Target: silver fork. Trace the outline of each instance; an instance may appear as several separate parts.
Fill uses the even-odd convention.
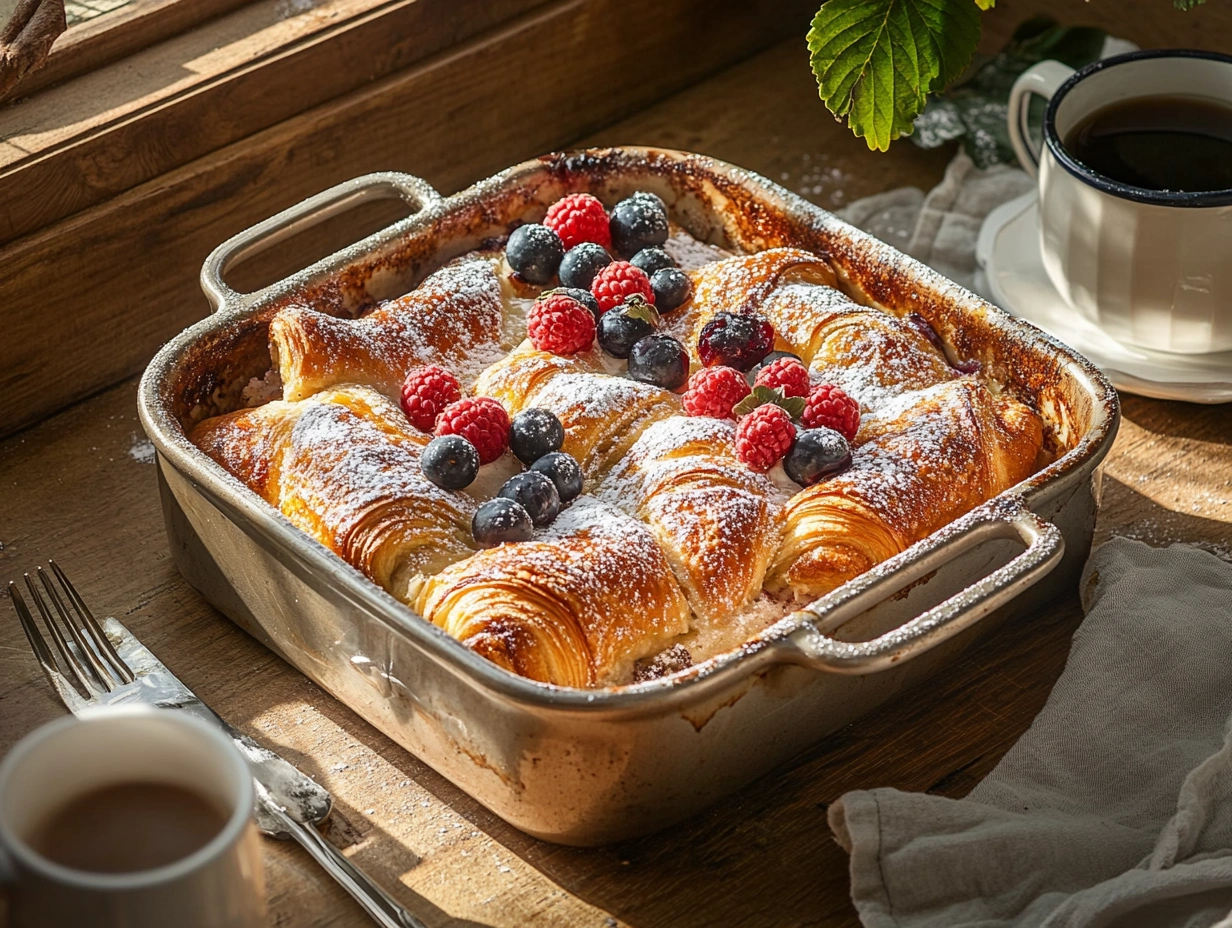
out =
[[[10,581],[7,589],[28,641],[45,675],[65,706],[75,714],[92,706],[135,702],[188,712],[222,728],[234,741],[253,773],[256,798],[254,813],[258,827],[270,837],[295,839],[383,928],[427,928],[330,843],[313,826],[328,817],[333,802],[328,792],[284,759],[227,724],[207,707],[117,620],[110,616],[99,624],[61,568],[53,561],[48,562],[61,590],[40,566],[35,572],[46,596],[27,572],[24,576],[26,588],[55,646],[59,659],[54,655],[15,583]],[[68,668],[68,676],[60,669],[60,661]]]

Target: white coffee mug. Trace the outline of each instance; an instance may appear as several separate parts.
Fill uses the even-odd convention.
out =
[[[1232,190],[1192,193],[1144,189],[1123,184],[1093,171],[1067,151],[1063,141],[1074,127],[1096,111],[1129,99],[1164,96],[1199,97],[1232,105],[1232,56],[1200,51],[1156,50],[1135,52],[1098,61],[1076,72],[1057,61],[1043,61],[1020,75],[1010,94],[1008,121],[1010,139],[1025,171],[1038,176],[1041,251],[1045,268],[1055,287],[1076,309],[1120,342],[1180,353],[1205,353],[1232,349]],[[1042,152],[1031,143],[1025,118],[1032,93],[1049,99],[1044,119]]]
[[[93,710],[78,717],[66,717],[44,725],[18,742],[0,764],[0,877],[10,898],[10,916],[13,926],[123,928],[255,928],[266,924],[263,864],[259,837],[252,821],[254,794],[250,771],[235,747],[220,731],[183,713],[135,706]],[[200,849],[166,866],[136,872],[100,873],[67,868],[42,856],[26,841],[52,811],[99,787],[142,781],[179,785],[208,798],[229,814],[219,833]]]

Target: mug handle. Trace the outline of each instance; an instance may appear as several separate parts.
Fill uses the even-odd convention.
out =
[[[1055,60],[1046,60],[1033,65],[1019,76],[1012,87],[1008,103],[1007,128],[1011,144],[1024,171],[1033,178],[1038,174],[1040,151],[1031,145],[1027,121],[1030,98],[1033,93],[1049,100],[1064,82],[1075,73],[1073,69]]]

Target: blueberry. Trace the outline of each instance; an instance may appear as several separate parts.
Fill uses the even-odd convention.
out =
[[[763,359],[755,365],[747,372],[746,377],[750,386],[754,383],[757,375],[762,369],[777,360],[785,357],[795,359],[803,363],[803,359],[799,356],[791,352],[775,350],[771,352]]]
[[[471,529],[474,540],[480,547],[490,548],[505,542],[516,542],[529,540],[533,534],[533,522],[527,510],[519,503],[510,499],[497,497],[486,502],[479,507],[472,519]]]
[[[628,358],[633,345],[653,332],[653,326],[649,321],[626,312],[626,306],[622,304],[603,314],[598,323],[597,333],[599,346],[611,356],[622,359]]]
[[[460,435],[443,435],[432,440],[421,453],[420,466],[426,478],[438,487],[449,490],[460,490],[470,485],[477,476],[480,465],[478,452],[472,443]]]
[[[667,212],[662,200],[652,194],[638,193],[620,202],[611,211],[609,225],[615,250],[622,255],[634,255],[646,248],[662,245],[667,239],[669,230]]]
[[[659,247],[647,247],[638,252],[630,259],[630,263],[642,270],[650,277],[658,270],[676,268],[676,262],[665,250]]]
[[[846,469],[851,463],[850,448],[845,438],[835,430],[823,427],[799,432],[792,447],[784,458],[783,463],[787,475],[800,486],[811,486],[821,479]]]
[[[499,490],[497,497],[514,501],[529,514],[534,526],[541,527],[551,523],[560,511],[561,501],[554,482],[547,476],[537,471],[527,471],[512,476]]]
[[[655,298],[655,307],[661,312],[669,312],[677,308],[689,299],[692,294],[692,282],[685,272],[677,268],[666,268],[656,271],[651,277],[651,285]]]
[[[565,437],[564,429],[559,419],[548,410],[537,408],[529,408],[514,416],[511,423],[509,441],[511,451],[524,464],[529,465],[545,454],[559,450]]]
[[[589,309],[597,321],[602,314],[599,304],[591,291],[572,287],[561,287],[560,291],[581,303]]]
[[[583,486],[583,476],[580,466],[574,457],[564,452],[557,451],[544,455],[531,466],[530,471],[541,473],[549,477],[555,486],[562,504],[568,504],[581,493]]]
[[[558,235],[552,230],[541,224],[526,224],[514,230],[510,236],[506,248],[506,258],[512,269],[527,281],[534,284],[547,284],[556,273],[564,254],[563,245]]]
[[[659,333],[644,337],[633,345],[628,358],[628,372],[632,379],[674,391],[687,381],[689,373],[689,357],[682,344],[671,335]]]
[[[589,290],[596,274],[604,267],[612,262],[612,258],[602,246],[593,242],[584,242],[575,246],[565,253],[560,263],[559,274],[561,284],[565,287]]]

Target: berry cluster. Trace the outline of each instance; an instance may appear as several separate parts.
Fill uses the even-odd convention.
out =
[[[515,273],[531,284],[547,285],[557,276],[561,287],[592,291],[603,313],[622,304],[630,296],[638,293],[661,312],[674,311],[692,296],[692,281],[677,265],[674,259],[661,247],[669,236],[669,223],[666,205],[656,194],[639,191],[616,204],[609,215],[598,198],[586,193],[570,194],[551,205],[542,223],[523,224],[511,234],[506,247],[506,259]]]
[[[735,445],[736,457],[752,469],[763,473],[782,461],[789,478],[806,487],[849,466],[851,459],[849,443],[859,430],[860,406],[839,388],[828,384],[813,385],[802,361],[790,352],[771,351],[776,336],[770,323],[756,313],[720,313],[702,328],[697,351],[705,366],[691,377],[682,401],[687,415],[737,419]]]
[[[506,542],[529,540],[534,528],[547,525],[582,492],[583,478],[579,463],[561,449],[566,435],[562,423],[551,411],[530,407],[511,418],[497,400],[485,396],[460,398],[460,385],[453,374],[435,365],[412,370],[402,387],[402,407],[409,420],[422,431],[432,431],[435,436],[420,453],[420,468],[427,479],[445,490],[460,491],[473,484],[481,466],[497,461],[508,449],[528,470],[515,475],[502,486],[496,497],[480,506],[472,520],[472,536],[482,548]],[[593,318],[583,306],[582,312],[590,323],[593,340]]]

